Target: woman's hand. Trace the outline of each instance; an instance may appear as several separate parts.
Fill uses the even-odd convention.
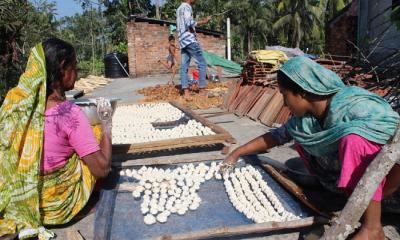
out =
[[[97,112],[102,124],[102,129],[103,135],[105,135],[109,137],[111,137],[111,133],[112,121],[113,110],[111,104],[109,100],[101,97],[96,99],[97,105]]]
[[[237,163],[240,156],[235,152],[237,151],[232,151],[234,152],[231,152],[228,156],[223,162],[223,164],[229,165],[231,166],[235,166]]]
[[[232,170],[235,166],[237,163],[240,156],[237,152],[237,150],[234,151],[228,155],[228,157],[221,163],[219,172],[222,174],[228,173],[232,171]]]
[[[99,117],[101,121],[109,121],[112,119],[113,111],[111,104],[109,100],[102,97],[96,99],[97,105],[97,112]]]
[[[231,152],[221,165],[221,167],[220,172],[223,173],[230,170],[234,168],[238,161],[241,156],[245,156],[251,154],[255,154],[260,152],[267,151],[266,150],[276,146],[279,144],[277,140],[269,133],[265,133],[267,134],[262,135],[243,145]]]

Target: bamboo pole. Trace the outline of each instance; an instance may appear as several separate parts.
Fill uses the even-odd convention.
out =
[[[339,216],[337,220],[335,220],[333,225],[326,231],[321,239],[325,240],[338,239],[338,240],[345,239],[357,228],[360,219],[367,208],[378,186],[386,175],[387,175],[394,165],[400,158],[400,145],[399,141],[400,135],[399,127],[398,125],[394,136],[390,142],[383,147],[380,153],[376,156],[374,161],[369,165],[365,173],[357,185]]]

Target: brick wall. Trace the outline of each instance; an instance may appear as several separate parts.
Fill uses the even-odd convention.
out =
[[[348,56],[352,55],[355,51],[354,47],[349,41],[353,43],[353,44],[357,44],[357,16],[356,1],[353,1],[353,3],[347,7],[338,15],[328,23],[326,28],[325,45],[326,52],[335,55]]]
[[[167,73],[169,72],[164,66],[158,63],[158,59],[165,60],[168,53],[168,45],[169,27],[167,24],[163,24],[144,22],[138,22],[130,21],[127,25],[128,51],[129,70],[132,77],[144,75]],[[201,33],[197,34],[201,47],[205,50],[214,53],[225,58],[226,41],[224,35],[212,35]],[[176,46],[179,46],[177,39],[176,41]],[[180,57],[179,49],[177,55]],[[180,59],[178,59],[178,63],[180,63]]]

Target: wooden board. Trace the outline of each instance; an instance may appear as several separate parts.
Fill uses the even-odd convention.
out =
[[[250,90],[245,97],[238,106],[235,111],[234,111],[236,115],[240,116],[244,116],[247,112],[248,107],[247,106],[252,103],[254,98],[258,95],[260,88],[261,87],[256,86],[252,86]]]
[[[214,239],[241,236],[249,234],[257,234],[277,231],[282,230],[298,230],[302,228],[318,225],[328,224],[329,220],[325,218],[319,217],[309,217],[307,218],[284,222],[270,222],[250,224],[242,225],[231,227],[224,226],[215,228],[172,235],[163,235],[152,239],[163,240],[181,240],[204,239]]]
[[[282,108],[284,103],[282,94],[278,92],[276,92],[276,93],[260,115],[259,118],[260,122],[268,126],[272,126],[273,123]]]
[[[243,81],[238,81],[233,92],[232,93],[231,97],[230,97],[226,107],[226,109],[229,109],[229,107],[232,103],[237,97],[241,88],[242,88]]]
[[[291,114],[290,109],[289,111],[288,107],[284,106],[281,110],[275,121],[275,122],[279,124],[283,124],[286,123],[289,118]]]
[[[113,158],[112,166],[122,168],[135,166],[148,165],[169,165],[183,163],[194,163],[206,161],[214,161],[226,159],[226,155],[221,154],[221,151],[216,151],[212,152],[199,152],[195,153],[181,154],[177,157],[168,155],[163,156],[159,156],[148,158],[140,158],[141,155],[134,159],[119,159],[117,157],[115,162]]]
[[[189,109],[182,106],[175,102],[169,102],[170,104],[179,109],[192,119],[194,119],[199,122],[208,127],[216,134],[214,135],[199,136],[165,140],[142,143],[134,144],[119,144],[113,145],[112,152],[113,150],[113,154],[118,154],[139,153],[150,152],[160,150],[175,149],[189,147],[209,145],[225,143],[225,142],[232,143],[236,143],[236,141],[231,134],[219,126],[198,115]]]
[[[252,108],[253,108],[256,103],[265,92],[267,89],[263,87],[259,86],[258,88],[258,92],[256,96],[252,99],[246,107],[245,112],[244,110],[243,115],[247,115]]]
[[[228,109],[229,112],[233,112],[243,100],[251,89],[252,87],[253,86],[245,85],[243,86],[242,86],[237,96],[234,100],[230,105]]]
[[[254,120],[258,120],[259,115],[261,114],[265,107],[269,102],[273,96],[276,92],[276,90],[269,88],[267,88],[267,89],[264,93],[258,100],[254,105],[252,109],[251,108],[247,115],[248,117]]]
[[[222,107],[226,109],[229,105],[230,101],[235,97],[234,95],[236,90],[241,83],[241,81],[237,80],[233,80],[233,81],[229,83],[228,91],[227,92],[224,97]],[[237,92],[236,93],[237,95]]]

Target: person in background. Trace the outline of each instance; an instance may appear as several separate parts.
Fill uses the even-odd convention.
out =
[[[166,56],[166,61],[159,60],[159,62],[165,66],[168,69],[172,71],[171,75],[171,79],[168,83],[168,84],[173,86],[174,84],[174,80],[176,73],[177,68],[176,67],[176,62],[177,58],[176,55],[176,51],[177,47],[175,45],[175,37],[172,35],[170,35],[168,39],[169,43],[168,52],[169,53],[167,57]]]
[[[196,59],[200,73],[199,80],[200,94],[206,95],[205,86],[206,88],[206,69],[207,65],[201,48],[197,40],[196,35],[196,27],[202,25],[207,24],[211,20],[211,16],[197,22],[193,18],[193,14],[192,5],[195,4],[195,0],[184,0],[179,7],[176,12],[177,21],[177,28],[178,38],[180,46],[181,52],[181,65],[180,72],[181,86],[185,97],[189,97],[190,95],[188,87],[188,78],[187,74],[190,61],[192,57]]]
[[[295,57],[284,64],[278,72],[278,84],[286,105],[294,116],[285,124],[281,127],[273,130],[235,149],[225,160],[225,166],[234,166],[240,156],[257,153],[294,140],[296,148],[305,165],[319,180],[324,187],[334,192],[343,192],[350,195],[370,163],[394,134],[399,121],[399,116],[384,99],[366,90],[356,87],[345,86],[339,76],[308,58],[302,57]],[[352,239],[385,239],[381,221],[381,202],[383,198],[399,199],[400,175],[400,165],[396,164],[379,186],[364,215],[361,228]]]
[[[0,110],[0,124],[2,131],[0,135],[0,236],[17,233],[19,239],[26,239],[37,236],[41,239],[48,239],[54,236],[52,232],[45,229],[43,225],[55,225],[67,223],[73,219],[86,204],[94,188],[97,179],[108,176],[111,165],[111,147],[110,122],[104,122],[99,126],[90,126],[89,121],[79,107],[66,99],[64,91],[73,90],[77,75],[77,64],[75,50],[70,44],[56,38],[52,38],[36,45],[31,51],[26,69],[20,78],[18,85],[9,91]]]

